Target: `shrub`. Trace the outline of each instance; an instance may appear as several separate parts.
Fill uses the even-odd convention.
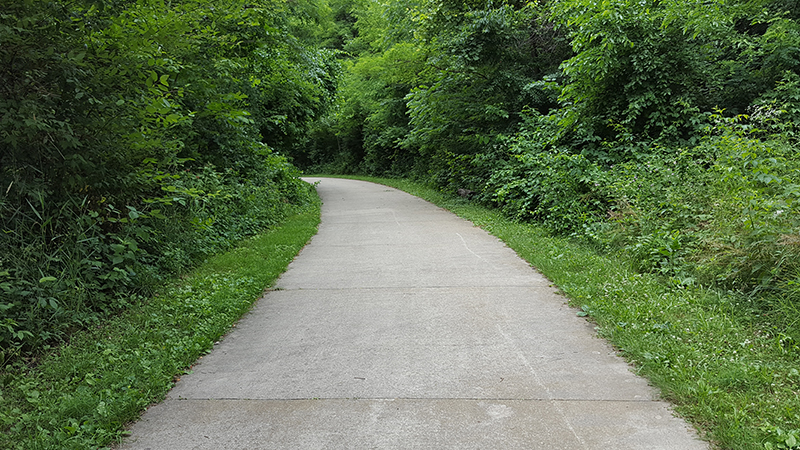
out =
[[[102,317],[120,311],[164,277],[184,271],[208,255],[279,221],[292,207],[308,200],[307,188],[297,178],[298,172],[268,144],[287,150],[299,144],[310,122],[327,108],[335,89],[336,65],[332,54],[303,46],[290,32],[288,5],[267,0],[219,5],[206,2],[162,4],[144,1],[114,2],[105,5],[72,0],[63,2],[12,2],[0,17],[0,201],[0,352],[37,351],[67,338],[72,331],[97,323]]]

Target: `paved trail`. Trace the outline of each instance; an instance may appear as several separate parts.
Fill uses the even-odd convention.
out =
[[[320,231],[292,264],[276,285],[220,344],[177,384],[164,403],[152,407],[134,427],[123,449],[707,449],[658,397],[594,332],[549,286],[548,281],[497,239],[448,212],[393,188],[358,181],[323,178],[317,188],[324,202]]]

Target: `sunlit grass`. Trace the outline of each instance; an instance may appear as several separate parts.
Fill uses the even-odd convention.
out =
[[[355,177],[392,186],[421,197],[472,222],[498,237],[551,280],[570,301],[580,315],[585,315],[596,324],[598,333],[612,342],[631,363],[634,371],[648,378],[674,406],[678,413],[696,426],[701,435],[719,449],[800,448],[800,348],[793,338],[797,317],[779,317],[763,311],[782,311],[785,315],[797,310],[795,305],[764,308],[758,303],[782,301],[778,299],[742,297],[734,293],[694,287],[678,286],[665,278],[636,272],[624,255],[602,255],[589,245],[567,238],[554,236],[541,227],[509,220],[496,211],[409,180]]]
[[[243,242],[235,249],[212,258],[194,272],[164,287],[158,295],[108,322],[87,332],[75,333],[70,344],[45,358],[36,368],[8,367],[0,376],[0,449],[78,449],[97,448],[122,438],[125,424],[136,419],[142,410],[150,404],[161,400],[174,383],[198,358],[210,351],[216,341],[227,332],[286,268],[294,257],[315,233],[319,220],[319,204],[313,204],[305,211],[286,220],[280,227]]]

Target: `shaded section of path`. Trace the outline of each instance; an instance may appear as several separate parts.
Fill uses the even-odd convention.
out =
[[[140,449],[707,449],[682,420],[676,418],[643,379],[633,375],[624,361],[550,288],[549,282],[495,237],[446,211],[393,188],[354,180],[308,179],[319,182],[318,191],[324,201],[320,231],[295,260],[277,284],[221,343],[175,386],[164,403],[152,407],[132,429],[132,435],[121,448]]]

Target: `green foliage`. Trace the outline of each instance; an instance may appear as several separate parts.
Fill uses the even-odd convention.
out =
[[[715,241],[722,244],[715,256],[703,258],[701,266],[705,269],[711,267],[721,281],[733,285],[753,286],[757,289],[780,289],[786,293],[787,283],[795,283],[799,267],[797,237],[800,232],[800,168],[794,143],[779,137],[768,140],[754,139],[746,124],[728,123],[722,122],[720,136],[712,141],[720,156],[714,168],[716,177],[712,227]],[[791,289],[796,297],[797,290]]]
[[[494,167],[484,187],[486,194],[503,212],[516,219],[535,220],[547,223],[552,229],[565,233],[575,232],[598,220],[605,211],[605,200],[596,187],[601,178],[601,169],[583,156],[571,154],[547,145],[554,139],[550,134],[557,125],[556,118],[548,117],[532,112],[526,121],[526,129],[515,137],[507,151],[511,158],[498,167]]]
[[[490,172],[474,170],[480,166],[465,164],[474,155],[484,154],[481,159],[492,158],[503,135],[517,131],[523,109],[529,108],[545,112],[556,106],[556,95],[542,77],[555,71],[559,61],[537,57],[545,48],[559,55],[557,36],[538,32],[534,37],[527,28],[527,24],[542,22],[541,13],[530,7],[519,9],[506,5],[496,8],[462,10],[456,5],[453,10],[442,7],[428,21],[432,53],[427,63],[437,70],[431,82],[414,88],[407,98],[410,117],[411,130],[401,143],[407,149],[419,149],[421,163],[439,185],[452,189],[467,187],[477,190]],[[533,39],[546,36],[548,40]]]
[[[788,431],[785,431],[779,427],[770,426],[768,427],[763,427],[764,431],[768,431],[771,435],[771,441],[765,443],[764,448],[769,450],[778,449],[795,449],[800,448],[800,430],[796,429]]]
[[[138,292],[146,295],[161,278],[186,269],[237,240],[279,222],[293,207],[309,201],[296,170],[275,149],[287,154],[302,146],[311,123],[329,108],[337,86],[338,66],[332,53],[311,48],[290,32],[317,25],[313,17],[302,23],[291,14],[301,7],[273,1],[210,3],[201,0],[178,3],[135,1],[104,4],[78,0],[58,2],[10,2],[0,16],[0,186],[0,290],[0,352],[4,356],[39,350],[130,305]]]
[[[148,301],[130,308],[99,326],[72,334],[70,343],[41,359],[35,368],[27,367],[18,361],[0,370],[0,447],[7,449],[73,449],[100,448],[119,441],[126,435],[125,426],[137,418],[148,405],[161,400],[177,379],[200,357],[207,353],[287,266],[315,232],[319,219],[319,203],[309,185],[302,190],[312,197],[307,206],[272,230],[242,242],[235,248],[211,258],[197,270],[187,274],[179,280],[173,279]]]
[[[405,97],[413,85],[419,73],[424,70],[424,55],[416,45],[404,43],[395,46],[378,56],[364,56],[355,63],[351,70],[351,76],[346,79],[343,93],[348,100],[338,113],[341,126],[339,133],[341,136],[358,142],[356,150],[360,154],[350,163],[360,170],[371,173],[405,173],[410,169],[412,156],[397,143],[406,135],[409,127]],[[350,137],[352,132],[347,125],[356,127],[358,135]]]
[[[706,283],[756,294],[765,290],[797,298],[797,280],[796,129],[798,110],[798,19],[788,3],[780,1],[651,2],[574,0],[543,5],[485,4],[478,2],[390,2],[379,16],[375,4],[358,16],[362,52],[349,67],[341,105],[330,126],[337,146],[326,155],[330,170],[408,175],[430,180],[446,192],[466,187],[518,220],[535,220],[559,232],[585,238],[607,251],[625,251],[639,271],[660,273],[679,285]],[[399,34],[380,29],[402,23],[407,32]],[[403,8],[408,12],[402,20],[390,12]]]
[[[433,176],[444,185],[477,189],[479,182],[487,173],[476,172],[469,160],[483,153],[485,148],[501,141],[503,134],[514,130],[519,123],[521,110],[527,107],[546,112],[557,105],[558,89],[542,78],[554,74],[568,50],[566,43],[546,17],[543,8],[515,5],[502,5],[492,8],[454,3],[437,4],[428,2],[398,1],[387,5],[371,4],[355,14],[358,36],[345,46],[357,58],[348,68],[342,91],[340,108],[317,131],[308,166],[350,173],[357,172],[393,174],[413,173],[423,177]],[[532,23],[542,26],[535,29],[528,27]]]
[[[709,132],[697,146],[675,152],[655,147],[650,155],[635,162],[618,164],[605,170],[596,187],[610,203],[606,219],[588,226],[586,235],[610,250],[622,249],[631,256],[641,271],[655,271],[671,277],[681,284],[699,282],[756,294],[783,295],[796,301],[797,246],[795,237],[799,233],[797,194],[799,168],[793,143],[782,137],[758,138],[763,131],[757,122],[744,117],[726,119],[720,116],[710,116]]]
[[[352,62],[348,63],[337,110],[319,126],[307,166],[338,172],[405,175],[431,181],[446,192],[468,189],[477,193],[476,199],[493,204],[515,219],[539,221],[552,230],[589,240],[606,251],[625,251],[639,271],[660,273],[679,285],[704,283],[755,294],[767,291],[797,299],[797,259],[796,153],[799,92],[798,17],[791,2],[780,0],[689,2],[657,2],[571,0],[540,5],[512,3],[393,1],[384,5],[370,4],[355,14]]]
[[[693,145],[697,143],[702,115],[721,107],[734,114],[745,113],[758,97],[772,91],[786,70],[797,70],[795,20],[782,18],[783,12],[766,12],[775,2],[754,2],[720,1],[703,3],[689,2],[634,2],[625,0],[604,2],[578,1],[558,2],[554,7],[559,25],[569,33],[575,53],[562,67],[568,79],[562,97],[568,112],[564,125],[572,129],[581,151],[607,163],[635,159],[641,147],[630,147],[629,142],[642,143],[646,148],[654,141],[664,145]],[[599,146],[600,141],[611,145]]]
[[[591,136],[610,141],[625,139],[621,132],[639,139],[675,141],[691,139],[694,131],[693,120],[698,106],[715,106],[717,99],[707,95],[717,87],[710,84],[710,59],[720,57],[714,44],[705,42],[703,38],[686,39],[685,3],[639,2],[623,0],[598,3],[585,1],[560,2],[554,7],[561,26],[569,30],[575,56],[564,63],[563,70],[569,81],[565,85],[562,100],[570,104],[567,125],[584,124]],[[635,153],[621,145],[598,148],[590,141],[585,143],[594,158],[615,161],[632,159]]]
[[[404,32],[410,23],[406,9],[413,7],[412,2],[395,3],[387,6],[378,3],[351,2],[339,5],[341,26],[349,27],[348,38],[340,45],[346,51],[340,56],[353,58],[345,63],[346,70],[340,87],[337,107],[316,124],[312,141],[299,161],[301,166],[340,172],[405,173],[412,167],[417,154],[401,148],[397,142],[408,133],[408,117],[405,97],[411,89],[428,71],[424,64],[426,55],[422,47]]]

